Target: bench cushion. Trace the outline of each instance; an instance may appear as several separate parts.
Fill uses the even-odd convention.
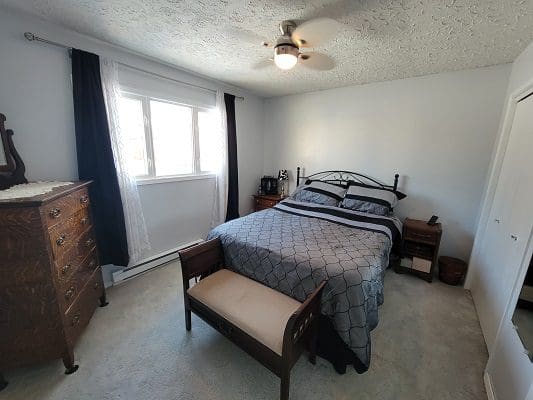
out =
[[[223,269],[201,280],[187,291],[189,295],[281,356],[284,331],[288,320],[293,313],[300,307],[301,303],[283,294],[241,275],[225,269]]]

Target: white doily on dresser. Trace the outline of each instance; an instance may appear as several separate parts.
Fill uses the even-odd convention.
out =
[[[46,181],[40,181],[36,182],[31,182],[29,183],[16,185],[4,190],[0,190],[0,200],[16,199],[21,198],[31,197],[47,193],[53,190],[54,188],[72,184],[72,182]]]

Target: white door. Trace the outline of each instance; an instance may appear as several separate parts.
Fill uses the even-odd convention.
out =
[[[525,399],[533,381],[533,364],[511,320],[522,284],[533,253],[533,224],[532,222],[528,239],[529,250],[518,250],[523,247],[520,243],[516,244],[516,263],[522,267],[508,303],[508,307],[497,335],[493,350],[490,356],[486,371],[490,378],[496,399],[501,400],[521,400]],[[533,351],[531,348],[527,350]]]
[[[522,223],[524,218],[531,209],[530,203],[532,198],[527,191],[532,189],[531,180],[533,153],[533,95],[526,99],[517,104],[515,115],[493,202],[480,252],[476,261],[477,267],[472,280],[471,289],[476,308],[488,348],[492,349],[499,325],[505,311],[517,273],[518,268],[513,259],[516,255],[516,241],[510,235],[516,236],[521,228],[520,236],[522,241],[527,235],[527,224]]]
[[[501,266],[500,287],[493,293],[492,310],[500,328],[494,343],[487,368],[487,372],[491,378],[495,395],[499,400],[525,400],[533,379],[533,366],[513,326],[511,319],[533,249],[533,95],[518,104],[506,156],[504,162],[508,167],[507,171],[502,170],[502,178],[507,180],[504,187],[507,193],[504,197],[511,202],[501,205],[506,219],[505,223],[501,222],[502,228],[499,237],[500,242],[493,244],[504,253],[505,263]],[[501,191],[499,185],[497,191]]]
[[[526,400],[533,400],[533,384],[532,384],[529,391],[528,396],[527,394]]]

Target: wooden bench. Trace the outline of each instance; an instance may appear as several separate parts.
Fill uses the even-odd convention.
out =
[[[281,378],[280,393],[280,400],[289,399],[290,370],[307,346],[310,352],[309,360],[314,364],[320,307],[320,298],[325,282],[321,283],[315,291],[302,303],[246,277],[223,268],[224,259],[222,247],[219,239],[213,239],[179,252],[182,270],[186,329],[191,330],[191,312],[193,312]],[[190,280],[198,277],[202,279],[190,288]]]

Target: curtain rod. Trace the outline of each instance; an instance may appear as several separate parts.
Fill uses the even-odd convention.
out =
[[[176,79],[172,78],[156,73],[146,70],[127,64],[120,62],[116,62],[123,66],[134,70],[152,75],[157,77],[175,82],[180,84],[216,93],[216,90]],[[30,32],[25,32],[24,36],[29,42],[35,41],[44,43],[60,47],[68,50],[72,50],[72,47],[53,41],[37,36]],[[244,100],[244,96],[238,96],[234,95],[236,99]]]

